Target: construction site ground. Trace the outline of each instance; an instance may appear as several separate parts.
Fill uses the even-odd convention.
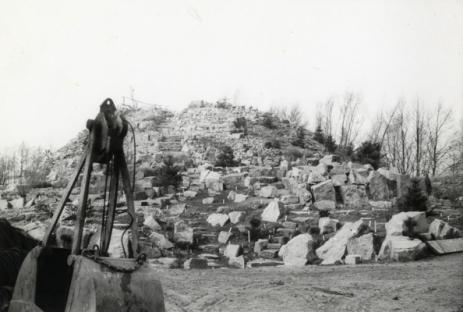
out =
[[[226,268],[201,270],[159,269],[158,273],[162,281],[167,311],[290,311],[448,311],[463,311],[463,253],[428,258],[424,260],[405,263],[398,263],[326,266],[308,266],[301,268],[279,267],[267,267],[248,269],[234,269]]]

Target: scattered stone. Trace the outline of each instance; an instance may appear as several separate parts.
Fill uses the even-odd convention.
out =
[[[254,247],[254,252],[259,255],[262,251],[263,250],[267,247],[268,243],[268,239],[259,239],[255,242]]]
[[[193,236],[194,232],[193,228],[189,227],[182,219],[174,224],[174,241],[178,243],[185,243],[192,244],[193,242]]]
[[[15,199],[14,199],[10,201],[10,205],[11,204],[13,209],[20,209],[24,207],[24,198],[20,197]]]
[[[230,258],[236,258],[239,254],[241,250],[241,246],[237,244],[228,244],[225,249],[224,254],[225,257]]]
[[[240,203],[244,201],[248,198],[248,195],[242,194],[236,194],[235,197],[234,202],[236,203]]]
[[[238,268],[243,269],[245,268],[245,260],[243,256],[241,255],[242,256],[234,257],[229,258],[228,263],[229,266]]]
[[[168,213],[173,216],[178,216],[185,212],[186,204],[176,204],[169,207]]]
[[[169,249],[174,247],[174,244],[169,241],[164,235],[156,232],[152,232],[149,238],[158,248],[163,249]]]
[[[232,235],[232,233],[228,231],[221,231],[218,236],[218,242],[222,244],[226,244],[228,242]]]
[[[146,218],[145,219],[143,224],[147,227],[151,229],[153,231],[158,231],[162,229],[158,222],[154,219],[152,215],[150,215]]]
[[[237,193],[234,191],[230,191],[228,195],[227,194],[227,199],[231,201],[234,201]]]
[[[283,195],[280,200],[283,204],[295,204],[299,203],[299,197],[296,195]]]
[[[240,222],[244,219],[244,213],[241,211],[233,211],[228,214],[230,221],[232,224],[236,224]]]
[[[276,187],[272,185],[269,185],[262,187],[259,192],[259,196],[262,197],[269,198],[273,198],[277,196],[277,191],[278,191]]]
[[[299,198],[299,201],[304,204],[312,200],[312,195],[309,190],[308,191],[305,187],[301,187],[296,190],[296,194]]]
[[[212,214],[208,216],[207,221],[210,225],[215,226],[224,226],[229,220],[229,218],[227,214],[215,213]]]
[[[204,198],[202,201],[203,204],[208,205],[214,203],[214,197],[206,197],[208,198]]]
[[[336,208],[336,206],[335,201],[329,200],[321,200],[314,202],[314,204],[315,208],[319,210],[335,210]]]
[[[260,252],[259,255],[261,258],[268,259],[273,259],[277,257],[279,252],[279,249],[272,249],[268,248],[270,249],[265,249]]]
[[[247,264],[247,267],[250,268],[264,267],[268,267],[272,266],[272,267],[276,266],[280,266],[284,265],[284,262],[276,260],[264,259],[256,259],[251,261],[250,260]]]
[[[279,217],[281,213],[280,208],[280,203],[276,200],[274,200],[269,203],[262,213],[261,217],[263,221],[272,222],[277,222]]]
[[[355,265],[361,263],[362,259],[362,257],[360,255],[350,254],[346,256],[345,260],[345,264],[350,265]]]
[[[4,199],[0,199],[0,210],[4,210],[8,209],[8,201]]]
[[[184,197],[189,198],[193,198],[197,196],[197,192],[196,191],[188,190],[184,192],[183,195]]]
[[[208,261],[207,259],[199,258],[190,258],[184,262],[184,269],[207,269],[208,267]]]
[[[179,266],[179,262],[177,258],[169,257],[159,257],[161,258],[151,259],[149,260],[149,264],[151,265],[165,267],[171,269],[180,267]]]
[[[450,226],[448,223],[438,219],[434,219],[429,226],[429,233],[433,239],[441,240],[442,239],[449,239],[461,237],[461,234],[459,230],[454,227]]]
[[[392,203],[389,201],[369,201],[369,203],[373,210],[387,210],[392,208]]]

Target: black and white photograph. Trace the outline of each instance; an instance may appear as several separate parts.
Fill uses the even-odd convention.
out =
[[[132,0],[66,1],[0,0],[0,312],[319,312],[463,312],[463,0]]]

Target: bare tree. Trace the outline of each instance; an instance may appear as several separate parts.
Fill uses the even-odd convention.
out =
[[[423,158],[423,149],[425,137],[425,130],[426,126],[425,121],[425,115],[422,110],[419,99],[417,100],[414,113],[415,117],[414,129],[415,161],[415,175],[420,176],[421,174]]]
[[[345,94],[343,102],[340,107],[340,118],[341,122],[340,125],[339,148],[345,149],[355,140],[358,135],[360,128],[361,122],[359,114],[359,108],[361,101],[360,97],[352,92],[349,92]]]
[[[427,151],[429,162],[430,169],[432,176],[435,176],[438,168],[440,164],[448,154],[450,150],[449,142],[445,140],[445,135],[449,125],[451,121],[452,111],[444,108],[441,102],[439,102],[435,111],[430,119],[429,124]]]
[[[386,133],[383,145],[383,149],[387,162],[398,170],[402,174],[412,173],[414,169],[412,144],[409,131],[409,119],[405,110],[405,102],[400,100],[397,107],[397,110]]]
[[[335,102],[333,97],[329,97],[331,98],[328,98],[324,105],[324,110],[323,117],[324,115],[323,122],[323,129],[325,136],[332,136],[333,122],[332,118],[333,116],[333,110]]]

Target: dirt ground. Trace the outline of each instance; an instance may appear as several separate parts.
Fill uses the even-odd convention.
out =
[[[367,264],[352,266],[307,266],[303,268],[273,267],[246,269],[219,269],[197,270],[159,269],[159,274],[163,285],[167,311],[320,311],[463,311],[463,253],[436,257],[409,263]]]

